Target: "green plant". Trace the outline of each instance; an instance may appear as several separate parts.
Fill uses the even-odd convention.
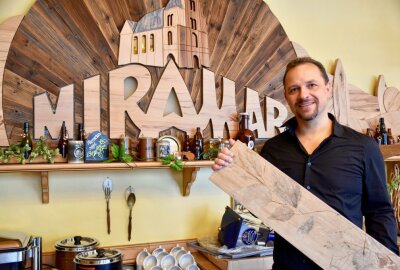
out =
[[[29,161],[33,161],[37,156],[40,156],[45,160],[50,163],[54,163],[54,159],[58,154],[59,156],[59,150],[58,148],[52,149],[49,148],[43,136],[41,136],[39,140],[37,142],[35,147],[33,148],[29,158]]]
[[[214,160],[217,156],[220,150],[221,149],[213,147],[211,148],[210,148],[206,151],[202,153],[202,156],[204,160]]]
[[[21,148],[20,143],[15,143],[6,148],[1,148],[0,151],[0,161],[2,161],[4,163],[8,163],[11,159],[15,157],[18,162],[22,164],[26,163],[25,162],[24,154],[23,153],[28,150],[30,150],[30,147],[28,146],[22,147]]]
[[[21,147],[21,142],[10,145],[9,147],[0,149],[0,160],[4,163],[8,163],[12,158],[16,158],[17,162],[23,164],[27,163],[23,153],[31,148],[28,146]],[[29,158],[29,162],[33,161],[37,156],[42,156],[42,158],[50,163],[54,163],[54,157],[60,154],[58,149],[50,149],[47,145],[44,137],[40,137],[40,139],[36,142],[36,146],[32,150]]]
[[[178,159],[177,160],[173,154],[169,154],[169,155],[163,158],[161,158],[163,166],[164,165],[170,165],[170,168],[174,170],[179,171],[179,172],[183,170],[183,164],[182,160]]]
[[[114,158],[106,160],[105,162],[110,162],[119,161],[127,163],[131,162],[133,159],[133,157],[129,154],[125,153],[125,147],[123,144],[119,145],[115,144],[112,144],[111,149],[112,157]]]

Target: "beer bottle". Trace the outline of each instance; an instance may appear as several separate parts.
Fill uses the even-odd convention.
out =
[[[387,145],[388,143],[388,136],[385,125],[384,120],[384,118],[380,118],[379,123],[379,128],[380,134],[382,138],[382,143],[380,144]]]
[[[23,148],[25,147],[24,153],[23,154],[25,159],[28,159],[32,150],[32,141],[29,130],[29,124],[28,122],[24,122],[23,127],[23,132],[21,144],[21,148]]]
[[[246,144],[249,149],[254,149],[255,143],[255,137],[253,133],[248,127],[249,118],[249,114],[247,113],[240,113],[239,126],[239,130],[236,139]]]
[[[382,137],[380,133],[379,124],[376,128],[374,137],[376,142],[379,144],[382,144]]]
[[[373,136],[371,128],[367,128],[366,131],[366,135],[372,138],[374,138],[374,136]]]
[[[391,128],[388,128],[387,133],[388,137],[387,141],[389,145],[392,144],[396,143],[395,142],[395,140],[393,136],[392,137],[392,133]]]
[[[193,151],[195,155],[195,160],[201,160],[202,158],[201,154],[203,153],[203,137],[199,126],[198,128],[197,126],[196,131],[196,132],[194,136],[194,144]]]
[[[79,123],[78,126],[78,133],[77,140],[81,141],[85,141],[86,137],[86,135],[83,124],[81,123]]]
[[[58,144],[58,148],[60,153],[63,158],[67,158],[66,157],[68,153],[68,133],[65,125],[65,121],[63,121],[60,132],[59,140]]]
[[[186,135],[185,138],[183,146],[183,151],[185,152],[189,152],[191,151],[191,147],[189,135]]]

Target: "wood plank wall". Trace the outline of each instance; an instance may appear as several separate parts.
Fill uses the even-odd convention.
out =
[[[101,112],[101,131],[108,134],[108,72],[118,67],[118,56],[119,34],[126,19],[136,21],[147,13],[166,6],[168,0],[96,0],[38,0],[24,18],[11,45],[6,64],[3,101],[7,134],[10,143],[18,141],[23,121],[28,121],[32,124],[33,119],[32,96],[47,90],[54,105],[61,87],[74,83],[74,97],[75,125],[83,120],[83,80],[100,74]],[[215,72],[217,96],[220,102],[222,89],[221,75],[236,82],[236,98],[238,111],[244,111],[244,87],[248,86],[264,95],[268,95],[283,102],[282,87],[280,82],[285,65],[291,59],[296,57],[293,47],[282,27],[267,5],[261,0],[248,1],[220,0],[198,0],[197,3],[201,5],[207,22],[210,59],[210,70]],[[202,102],[201,87],[201,69],[179,69],[190,92],[197,111],[201,108]],[[152,75],[152,85],[146,96],[142,98],[140,105],[143,110],[147,109],[157,83],[164,68],[148,67]],[[133,123],[127,120],[127,134],[131,137],[137,137],[139,132]],[[204,137],[211,137],[208,130]]]

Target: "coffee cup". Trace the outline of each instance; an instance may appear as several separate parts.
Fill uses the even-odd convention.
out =
[[[160,265],[163,269],[168,269],[172,267],[173,266],[177,265],[177,262],[175,257],[169,254],[167,255],[166,256],[162,258]]]
[[[143,262],[143,266],[144,270],[149,270],[153,268],[153,267],[158,265],[158,261],[157,257],[153,255],[150,255],[146,257]]]
[[[135,269],[139,270],[143,270],[143,263],[145,258],[151,254],[146,250],[148,249],[144,248],[142,251],[137,254],[136,259],[136,264],[137,268]]]
[[[180,256],[179,261],[179,265],[182,269],[186,269],[189,265],[191,265],[195,263],[195,259],[194,258],[190,252],[189,250],[189,252]]]

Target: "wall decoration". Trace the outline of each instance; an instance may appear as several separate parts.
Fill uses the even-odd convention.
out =
[[[85,142],[85,162],[95,162],[108,160],[109,156],[109,140],[106,135],[105,135],[98,131],[93,131],[89,136]]]
[[[263,115],[269,115],[274,120],[273,106],[283,101],[281,93],[270,98],[265,91],[270,81],[279,81],[286,63],[296,56],[292,45],[278,21],[263,1],[241,1],[171,0],[135,1],[119,0],[117,4],[102,0],[96,2],[39,0],[33,5],[16,32],[5,65],[3,88],[4,125],[0,127],[6,131],[8,139],[0,142],[5,145],[17,140],[23,121],[27,120],[33,125],[36,137],[45,127],[36,125],[33,118],[34,102],[29,102],[29,98],[46,92],[51,102],[46,110],[39,106],[38,111],[48,111],[52,108],[56,119],[59,106],[66,106],[58,100],[64,86],[73,90],[73,112],[74,124],[84,121],[87,132],[98,130],[114,139],[124,135],[136,138],[140,135],[152,136],[165,129],[167,123],[192,135],[196,126],[191,123],[200,118],[206,139],[212,136],[234,136],[237,129],[236,112],[245,111],[245,93],[252,91],[258,94],[259,104],[252,98],[246,109],[253,109],[259,117],[254,122],[260,130],[260,134],[266,134],[267,121]],[[120,95],[125,86],[125,78],[116,78],[124,68],[147,70],[148,78],[125,75],[138,81],[137,87],[131,96]],[[164,107],[168,91],[186,91],[185,95],[177,95],[183,115],[170,114],[164,116]],[[138,56],[147,57],[134,60],[136,34],[138,39]],[[60,126],[59,119],[45,126],[49,130]],[[146,122],[142,120],[128,111],[138,111],[140,115],[148,115]],[[122,82],[121,93],[115,93],[112,85]],[[169,76],[179,74],[175,79],[178,85],[168,84]],[[151,58],[151,53],[162,55],[160,64]],[[26,102],[20,102],[18,93],[22,92],[28,97]],[[124,106],[125,111],[116,114],[112,112],[119,109],[118,104]],[[274,99],[267,114],[267,99]],[[68,130],[76,130],[72,124],[67,123]],[[172,44],[168,44],[169,31],[172,35]],[[119,125],[120,120],[124,123],[114,129],[113,124]],[[146,40],[145,44],[140,42],[144,35]],[[157,99],[159,93],[163,95],[164,99]],[[46,118],[43,112],[39,117]],[[150,116],[157,111],[155,118]]]
[[[37,138],[47,130],[54,140],[54,134],[64,120],[72,137],[78,123],[84,123],[87,133],[99,131],[115,140],[125,135],[135,139],[140,136],[159,137],[160,133],[171,127],[194,136],[195,126],[201,126],[206,140],[212,137],[234,137],[237,131],[237,112],[248,111],[251,117],[250,126],[260,139],[274,136],[277,129],[290,114],[283,95],[282,77],[287,62],[306,51],[290,41],[281,25],[264,1],[200,0],[119,0],[115,2],[100,0],[93,2],[84,0],[70,1],[37,0],[20,24],[18,20],[10,21],[0,31],[8,34],[3,50],[8,53],[6,59],[1,59],[0,71],[4,73],[1,81],[2,101],[0,128],[0,145],[8,145],[19,140],[23,121],[28,121],[34,128],[34,137]],[[371,96],[347,82],[344,67],[339,63],[332,79],[335,91],[332,110],[341,122],[363,132],[368,125],[374,127],[380,116],[387,117],[386,122],[395,135],[400,134],[398,89],[385,86],[383,78],[379,85],[378,97]],[[169,114],[164,110],[171,95],[176,97],[180,109]],[[130,79],[136,82],[127,90]]]

